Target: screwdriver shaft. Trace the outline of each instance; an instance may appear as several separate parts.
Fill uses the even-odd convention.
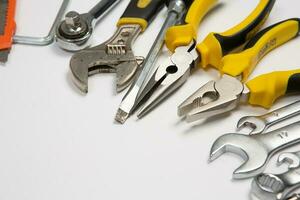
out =
[[[168,15],[165,21],[148,54],[143,65],[143,68],[139,75],[133,84],[130,88],[122,101],[116,116],[115,120],[118,122],[123,124],[139,103],[138,101],[137,103],[139,92],[142,89],[143,85],[149,76],[155,69],[156,65],[154,65],[155,62],[160,53],[163,46],[166,33],[168,28],[179,23],[186,9],[185,3],[181,0],[174,0],[170,2],[168,9]]]

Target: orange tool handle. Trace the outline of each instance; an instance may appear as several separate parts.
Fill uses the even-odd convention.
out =
[[[0,19],[5,21],[4,26],[6,27],[2,27],[3,31],[0,34],[0,49],[10,49],[12,45],[13,41],[13,37],[15,33],[16,27],[15,18],[14,20],[15,15],[16,5],[16,0],[5,0],[6,4],[4,5],[5,7],[6,5],[6,18],[4,19]],[[3,5],[4,4],[0,4],[0,6],[4,6]]]

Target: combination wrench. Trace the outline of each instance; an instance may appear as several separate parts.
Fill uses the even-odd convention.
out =
[[[286,163],[290,166],[287,172],[280,174],[261,174],[254,178],[252,184],[251,193],[251,197],[255,197],[261,200],[299,200],[299,194],[293,194],[296,190],[300,188],[300,152],[293,153],[282,153],[278,158],[278,164],[280,165]]]
[[[243,179],[253,177],[263,172],[270,158],[276,153],[284,149],[292,146],[300,142],[299,128],[300,130],[300,122],[296,122],[284,128],[264,134],[252,135],[248,135],[233,133],[226,134],[218,138],[214,143],[211,149],[210,154],[210,161],[214,161],[224,153],[229,152],[240,155],[246,162],[233,172],[233,178],[238,179]]]
[[[297,101],[293,103],[275,110],[263,115],[259,116],[246,116],[241,118],[237,124],[237,129],[238,131],[242,131],[244,129],[250,130],[250,135],[265,133],[269,128],[282,122],[283,122],[300,114],[300,101]]]

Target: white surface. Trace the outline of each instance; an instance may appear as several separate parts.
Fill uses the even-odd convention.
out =
[[[241,164],[241,159],[228,154],[211,164],[206,164],[211,145],[216,138],[226,132],[233,132],[238,118],[245,115],[265,113],[263,109],[243,106],[237,111],[228,116],[224,116],[217,120],[204,123],[188,124],[179,120],[176,114],[177,105],[204,83],[218,75],[213,69],[207,72],[199,71],[191,76],[190,80],[176,93],[164,103],[142,120],[138,121],[132,116],[124,126],[114,124],[114,116],[124,93],[117,95],[115,89],[115,74],[101,74],[90,78],[89,86],[90,92],[86,97],[79,94],[70,81],[68,64],[71,54],[58,49],[55,45],[48,47],[38,47],[15,45],[12,50],[7,65],[0,69],[0,200],[7,200],[137,200],[170,199],[174,200],[225,199],[248,199],[251,180],[231,181],[232,171]],[[16,21],[18,25],[18,34],[45,35],[62,1],[30,0],[18,1]],[[245,1],[239,0],[222,0],[225,4],[205,19],[200,28],[199,40],[212,31],[223,31],[244,19],[257,4],[258,0]],[[269,54],[259,65],[252,77],[275,70],[295,69],[300,66],[299,52],[300,39],[296,39]],[[99,24],[94,35],[95,44],[99,44],[109,38],[115,30],[115,24],[129,1],[125,0]],[[299,17],[300,0],[278,0],[267,24],[267,25],[292,17]],[[134,48],[136,55],[146,56],[148,50],[164,19],[165,13],[163,11],[145,33],[136,41]],[[84,12],[95,4],[98,0],[73,0],[69,8]],[[299,98],[299,95],[282,99],[275,104],[276,108]]]

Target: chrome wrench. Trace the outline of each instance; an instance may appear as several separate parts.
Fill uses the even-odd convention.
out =
[[[120,0],[101,0],[98,4],[91,9],[88,13],[79,14],[79,13],[75,11],[71,11],[67,13],[64,20],[57,26],[56,31],[56,41],[61,48],[70,51],[77,51],[85,48],[90,46],[90,39],[97,21],[98,21],[108,13]]]
[[[264,115],[258,116],[247,116],[240,119],[237,125],[238,132],[245,128],[249,129],[251,135],[263,133],[269,129],[270,127],[285,121],[286,120],[294,117],[298,115],[300,115],[300,101],[297,101],[293,103],[275,110],[268,113]]]
[[[246,162],[233,172],[233,178],[238,179],[243,179],[253,177],[263,172],[270,158],[276,153],[284,149],[292,146],[300,142],[300,122],[298,122],[286,127],[266,134],[250,135],[245,135],[241,134],[233,133],[226,134],[218,138],[214,143],[211,149],[210,157],[210,161],[214,161],[223,154],[227,152],[234,153],[241,156]]]
[[[251,196],[259,198],[261,200],[290,200],[299,198],[299,194],[292,194],[295,190],[300,188],[300,152],[293,153],[283,153],[279,156],[278,161],[279,166],[284,163],[288,163],[290,169],[286,172],[281,174],[263,174],[259,175],[254,179],[252,183]]]

